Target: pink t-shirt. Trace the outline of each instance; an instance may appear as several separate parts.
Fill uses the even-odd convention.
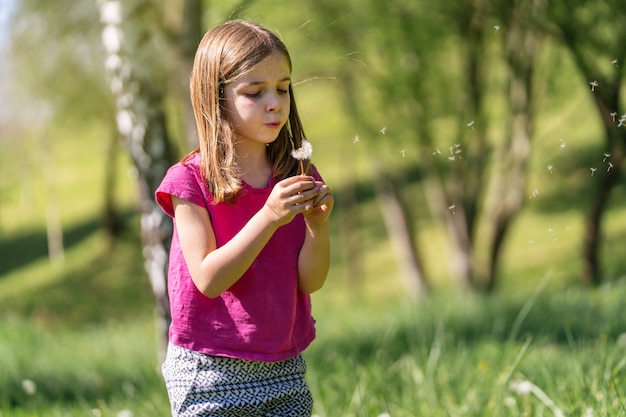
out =
[[[206,354],[270,362],[281,361],[295,356],[304,350],[315,338],[314,320],[311,314],[310,296],[297,290],[297,259],[306,234],[303,216],[299,214],[292,222],[279,228],[244,275],[230,288],[215,299],[208,298],[199,291],[193,282],[182,254],[175,223],[170,253],[168,283],[172,320],[169,332],[170,342],[176,345]],[[200,172],[198,155],[194,155],[189,161],[175,165],[169,169],[156,193],[157,202],[168,215],[174,217],[171,195],[184,199],[206,209],[210,216],[218,247],[229,241],[265,203],[275,183],[273,178],[265,189],[256,189],[246,184],[235,202],[211,204],[212,198]],[[316,170],[314,176],[321,180]]]

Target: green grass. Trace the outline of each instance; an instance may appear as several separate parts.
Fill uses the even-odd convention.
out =
[[[566,415],[584,415],[591,408],[596,416],[626,416],[626,312],[623,308],[626,282],[620,282],[594,290],[573,289],[558,295],[538,291],[531,297],[510,296],[492,297],[432,297],[417,304],[399,303],[373,309],[362,297],[356,296],[339,305],[323,301],[323,293],[316,297],[316,315],[318,319],[318,339],[305,354],[309,365],[308,380],[315,398],[315,413],[321,416],[377,416],[384,413],[394,416],[487,416],[552,415],[549,404],[535,395],[515,392],[514,383],[529,382],[540,389]],[[58,329],[18,318],[3,320],[0,324],[0,408],[3,416],[73,416],[86,415],[121,416],[126,409],[136,416],[168,415],[168,405],[162,382],[158,374],[154,332],[150,318],[145,316],[132,320]],[[29,395],[24,388],[29,380],[37,391]]]

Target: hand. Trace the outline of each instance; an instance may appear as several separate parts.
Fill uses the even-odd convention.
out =
[[[306,222],[310,226],[322,225],[328,222],[331,213],[334,205],[334,198],[331,193],[329,187],[324,183],[320,181],[314,181],[315,187],[318,191],[318,193],[312,200],[310,209],[306,210],[304,213]]]
[[[296,175],[285,179],[279,182],[275,185],[266,202],[264,207],[271,217],[271,221],[275,222],[279,225],[283,225],[289,223],[297,214],[302,213],[306,214],[314,211],[319,210],[319,205],[325,203],[319,198],[322,191],[322,186],[326,187],[325,191],[329,196],[328,187],[320,182],[316,182],[313,177],[300,175]],[[318,207],[314,207],[317,203]]]

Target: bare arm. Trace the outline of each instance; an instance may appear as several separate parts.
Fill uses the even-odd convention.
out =
[[[193,280],[198,289],[208,297],[217,297],[237,282],[253,262],[274,233],[279,227],[290,222],[297,214],[306,212],[304,202],[317,198],[319,191],[309,177],[295,176],[282,181],[275,186],[266,203],[230,241],[218,248],[210,218],[206,209],[182,199],[172,196],[176,224],[183,254]]]
[[[330,258],[329,218],[334,205],[334,200],[327,185],[317,181],[316,186],[321,191],[315,199],[310,210],[305,211],[305,219],[307,226],[307,231],[304,243],[299,256],[298,263],[298,286],[301,292],[310,294],[320,289],[323,285],[325,281],[329,270]]]

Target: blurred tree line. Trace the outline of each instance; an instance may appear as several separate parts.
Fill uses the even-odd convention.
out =
[[[586,227],[580,255],[585,259],[580,279],[589,284],[599,285],[603,277],[599,256],[602,239],[602,220],[614,189],[622,184],[624,152],[626,145],[626,111],[623,98],[626,33],[626,10],[618,0],[480,0],[427,2],[422,0],[318,0],[306,6],[270,0],[251,0],[230,4],[209,1],[95,0],[90,2],[19,0],[13,20],[10,58],[29,101],[43,100],[52,111],[49,119],[107,120],[111,134],[104,216],[112,240],[120,229],[114,198],[115,180],[114,162],[121,143],[132,159],[140,192],[141,227],[146,269],[157,301],[157,312],[164,330],[169,320],[165,281],[171,225],[154,203],[154,191],[168,167],[194,144],[195,130],[188,97],[188,75],[196,45],[207,27],[230,18],[245,17],[248,9],[259,5],[276,11],[276,20],[289,15],[289,27],[309,27],[309,38],[302,41],[313,55],[324,53],[345,57],[323,71],[339,80],[344,109],[361,136],[372,161],[378,201],[408,290],[412,295],[426,294],[431,286],[422,262],[423,250],[416,229],[418,211],[404,192],[415,183],[422,187],[429,215],[443,225],[454,252],[451,268],[461,287],[489,292],[497,288],[498,268],[504,243],[528,195],[527,181],[539,103],[545,96],[546,75],[536,72],[536,62],[546,46],[571,56],[579,73],[580,87],[591,94],[604,130],[607,169],[599,171],[593,197],[585,209]],[[356,184],[348,184],[337,194],[346,261],[358,272],[359,246],[356,237],[359,226]],[[418,155],[398,171],[398,150]],[[323,72],[313,69],[311,77]],[[348,60],[357,65],[343,65]]]

